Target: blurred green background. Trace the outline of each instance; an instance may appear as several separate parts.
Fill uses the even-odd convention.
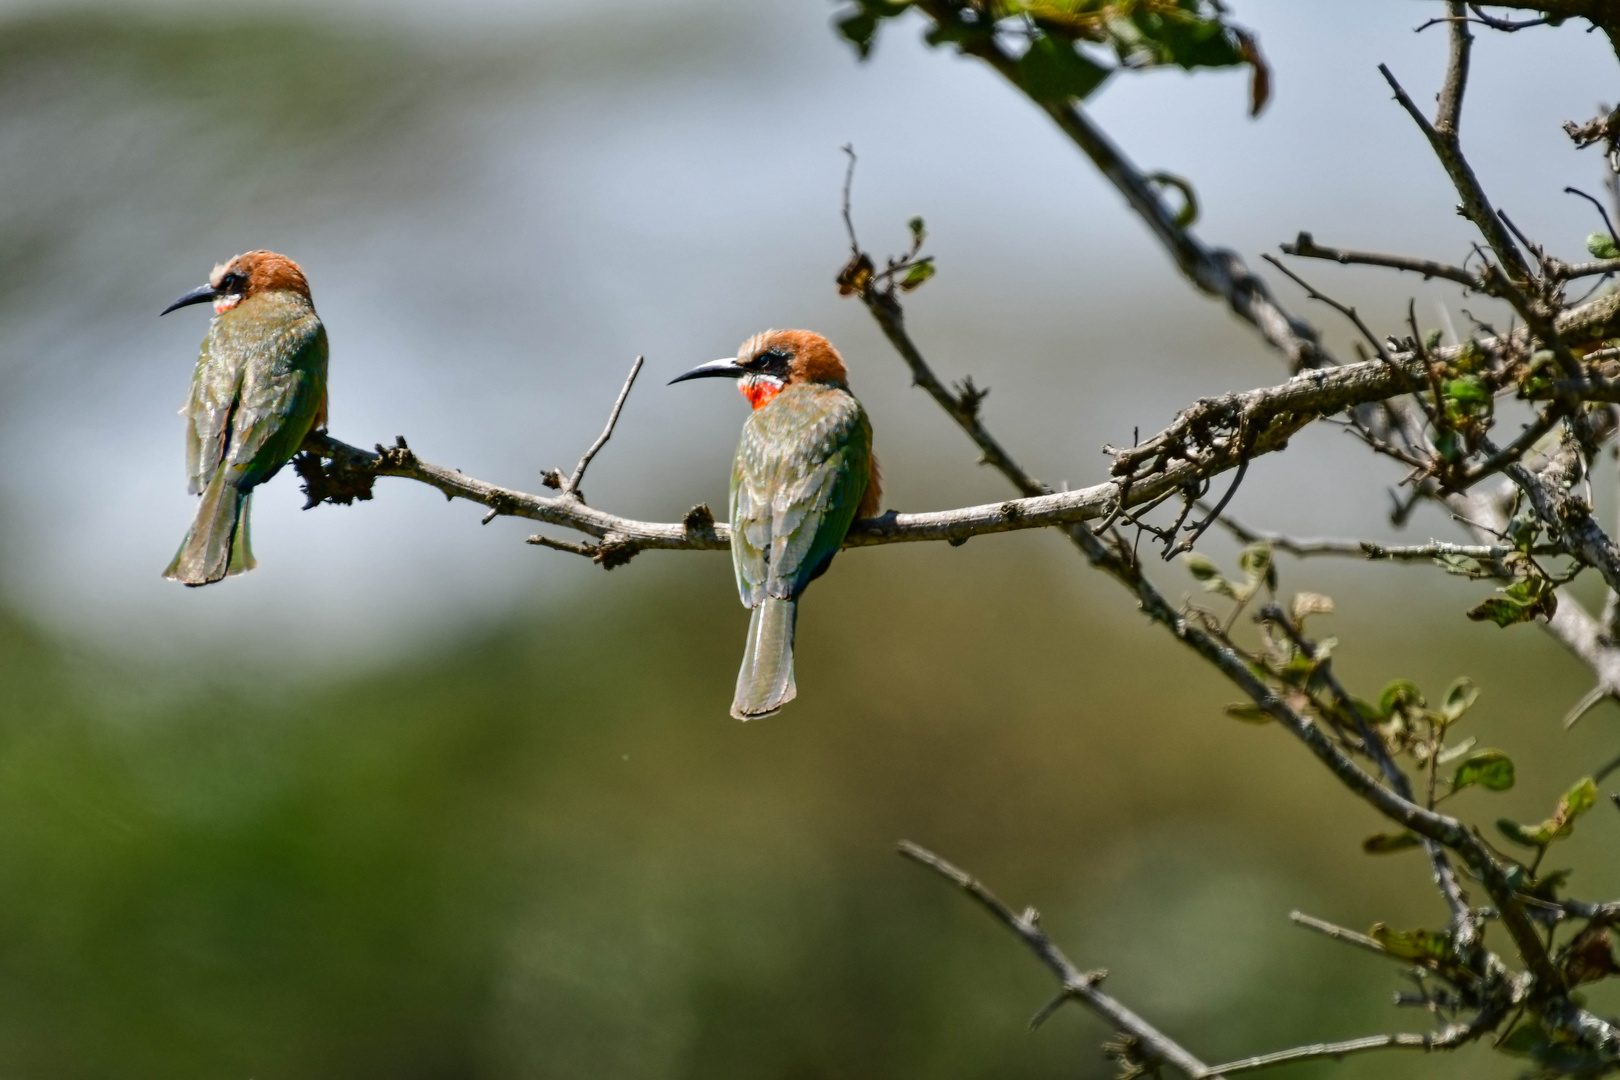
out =
[[[647,553],[612,575],[520,542],[529,529],[385,480],[374,503],[302,514],[290,474],[256,499],[259,572],[197,593],[157,580],[189,517],[174,416],[203,326],[154,312],[234,250],[275,246],[303,260],[333,339],[333,434],[361,445],[404,433],[423,455],[517,487],[574,458],[598,427],[631,355],[646,352],[650,368],[587,487],[598,506],[663,519],[722,496],[741,403],[662,380],[767,325],[814,325],[842,344],[876,425],[895,507],[943,507],[1003,494],[851,305],[834,297],[842,141],[861,148],[856,217],[879,252],[913,211],[929,217],[943,272],[910,306],[918,335],[945,374],[993,384],[986,416],[1035,472],[1079,485],[1103,474],[1098,444],[1156,428],[1198,394],[1279,380],[1277,361],[1181,284],[1119,205],[1028,108],[976,70],[894,33],[863,67],[835,40],[820,2],[470,5],[353,4],[0,6],[0,450],[11,463],[0,492],[0,1074],[19,1077],[1108,1077],[1103,1025],[1072,1007],[1032,1035],[1025,1024],[1053,987],[1044,969],[955,890],[892,853],[908,837],[972,869],[1015,905],[1033,904],[1077,963],[1111,970],[1107,987],[1209,1060],[1423,1024],[1389,1005],[1396,969],[1290,926],[1295,907],[1351,926],[1432,924],[1441,913],[1420,857],[1360,854],[1379,822],[1279,731],[1225,718],[1231,694],[1053,535],[847,552],[804,604],[797,702],[779,718],[745,727],[725,716],[745,624],[723,555]],[[1242,76],[1159,74],[1109,87],[1095,109],[1131,152],[1198,182],[1210,237],[1254,253],[1306,226],[1321,238],[1449,255],[1467,246],[1442,184],[1370,68],[1386,58],[1423,89],[1438,78],[1440,39],[1410,35],[1422,7],[1406,3],[1292,5],[1243,4],[1278,70],[1278,103],[1258,124],[1242,118]],[[1483,688],[1469,732],[1516,757],[1519,787],[1458,799],[1472,820],[1543,817],[1563,788],[1616,752],[1612,709],[1563,736],[1556,723],[1587,685],[1580,669],[1532,627],[1500,631],[1460,617],[1484,589],[1423,567],[1283,562],[1283,587],[1334,593],[1340,670],[1364,696],[1400,675],[1436,694],[1463,673]],[[1591,227],[1560,186],[1592,182],[1598,164],[1569,152],[1556,122],[1585,115],[1614,72],[1602,43],[1568,29],[1482,42],[1475,129],[1489,183],[1564,255]],[[1234,509],[1255,526],[1380,538],[1389,474],[1329,430],[1254,469]],[[1580,896],[1616,895],[1615,820],[1600,807],[1556,854]],[[1449,1058],[1387,1055],[1292,1073],[1512,1075],[1518,1064],[1477,1048]],[[1464,315],[1444,291],[1321,272],[1380,319],[1419,294],[1425,323]],[[1192,582],[1170,566],[1160,576],[1176,596]]]

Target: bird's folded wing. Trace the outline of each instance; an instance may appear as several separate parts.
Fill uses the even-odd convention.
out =
[[[266,361],[247,364],[230,424],[230,443],[227,454],[230,465],[240,470],[245,483],[251,486],[266,480],[297,451],[325,395],[327,340],[320,322],[311,316],[250,347],[269,351]]]
[[[756,413],[745,428],[734,471],[732,496],[733,556],[742,603],[752,608],[767,596],[796,597],[840,548],[864,488],[871,431],[853,398],[807,425],[792,424],[792,416],[772,417]]]

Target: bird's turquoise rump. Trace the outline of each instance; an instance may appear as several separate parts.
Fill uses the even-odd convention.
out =
[[[185,409],[188,490],[203,497],[199,513],[164,577],[196,587],[255,567],[248,535],[251,490],[271,477],[296,453],[310,429],[325,420],[328,343],[301,271],[292,261],[269,252],[250,252],[216,268],[209,284],[187,294],[168,309],[212,300],[216,314],[202,346]]]
[[[795,696],[793,645],[798,599],[808,584],[825,571],[840,548],[854,519],[875,513],[880,495],[869,420],[848,388],[842,360],[825,339],[801,330],[760,334],[743,345],[736,359],[709,364],[681,378],[709,375],[736,377],[755,409],[744,428],[734,464],[731,488],[731,550],[741,600],[752,612],[745,651],[731,713],[742,720],[770,715]]]

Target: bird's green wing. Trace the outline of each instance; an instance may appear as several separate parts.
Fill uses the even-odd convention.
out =
[[[824,387],[789,388],[753,415],[745,427],[734,470],[732,508],[734,567],[743,604],[752,608],[767,596],[795,597],[824,569],[843,543],[870,475],[870,426],[859,404],[847,392]]]
[[[269,478],[296,452],[324,400],[328,349],[324,329],[311,309],[268,299],[266,303],[248,302],[215,320],[201,352],[188,409],[188,470],[193,491],[200,491],[220,466],[230,467],[241,487],[250,488]]]
[[[232,444],[228,453],[231,464],[242,471],[243,482],[252,487],[268,479],[298,451],[325,399],[328,350],[326,334],[318,319],[310,318],[284,330],[273,340],[270,364],[250,364],[243,380],[236,414],[232,422]]]
[[[220,333],[217,319],[204,340],[193,376],[186,409],[187,423],[187,463],[188,489],[193,495],[202,493],[223,459],[228,443],[229,421],[237,399],[246,358],[242,350]]]

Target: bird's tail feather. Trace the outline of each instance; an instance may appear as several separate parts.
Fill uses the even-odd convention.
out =
[[[739,675],[731,715],[746,721],[771,715],[796,696],[793,667],[793,646],[797,604],[794,599],[766,598],[752,610],[746,649]]]
[[[189,586],[201,586],[253,568],[256,564],[251,552],[249,522],[251,495],[228,482],[226,470],[220,469],[204,490],[198,513],[179,550],[164,574],[165,578],[179,581]]]

